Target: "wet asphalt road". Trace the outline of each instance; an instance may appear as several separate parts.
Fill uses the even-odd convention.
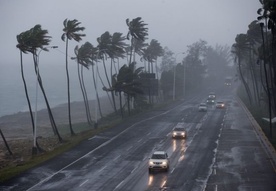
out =
[[[229,95],[229,90],[223,90],[217,96],[227,103],[226,109],[218,109],[210,105],[207,112],[198,112],[197,107],[200,102],[205,99],[206,95],[198,95],[177,103],[166,108],[158,109],[148,113],[136,116],[120,125],[91,138],[83,142],[74,149],[59,156],[1,185],[0,190],[78,190],[107,191],[111,190],[134,191],[150,190],[209,191],[232,191],[236,190],[247,191],[265,191],[276,190],[276,175],[274,163],[261,143],[259,137],[245,111],[234,96]],[[148,158],[154,150],[165,150],[170,156],[170,168],[168,172],[161,172],[148,173]],[[171,132],[174,126],[179,123],[185,126],[188,134],[187,139],[172,139]]]

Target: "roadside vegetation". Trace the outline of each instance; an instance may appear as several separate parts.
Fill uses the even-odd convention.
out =
[[[238,34],[235,39],[235,42],[232,47],[232,51],[235,60],[237,72],[234,81],[240,81],[242,85],[238,92],[241,98],[262,128],[267,137],[276,149],[276,138],[275,123],[273,119],[275,120],[276,104],[276,49],[276,6],[275,1],[264,0],[260,0],[261,6],[256,15],[256,20],[251,22],[248,26],[248,31],[244,34]]]

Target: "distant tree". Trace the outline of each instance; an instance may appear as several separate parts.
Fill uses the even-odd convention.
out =
[[[161,73],[160,83],[160,87],[163,92],[164,100],[172,100],[173,98],[173,82],[174,78],[173,69],[169,70],[166,70]]]
[[[65,19],[63,23],[64,26],[63,31],[64,32],[61,37],[62,40],[66,42],[66,68],[67,84],[67,88],[68,104],[68,108],[69,126],[71,134],[72,135],[74,135],[75,134],[72,127],[71,116],[70,89],[70,82],[68,66],[68,41],[73,39],[74,40],[78,42],[82,40],[82,36],[83,37],[86,35],[84,34],[78,33],[86,28],[78,26],[81,24],[77,19],[71,20]]]
[[[189,79],[190,83],[193,84],[193,88],[198,88],[202,83],[207,71],[207,67],[204,63],[203,61],[206,55],[207,46],[207,42],[203,40],[199,40],[191,45],[188,45],[187,55],[184,59],[183,61],[185,66],[185,70],[186,70],[185,74],[187,74],[187,78],[185,79]]]
[[[212,46],[207,47],[206,51],[206,55],[203,61],[207,66],[207,73],[208,79],[210,79],[212,84],[213,83],[217,83],[221,84],[224,79],[228,76],[232,76],[234,75],[232,70],[233,66],[231,65],[232,63],[232,58],[231,51],[229,46],[223,46],[217,45],[214,47],[210,47]]]
[[[161,62],[161,69],[162,73],[164,71],[168,71],[172,69],[175,63],[174,53],[167,47],[165,47],[164,50]]]

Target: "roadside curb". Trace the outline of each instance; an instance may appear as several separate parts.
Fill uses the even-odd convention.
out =
[[[237,102],[240,104],[246,113],[260,141],[263,147],[264,147],[267,154],[268,155],[273,167],[275,172],[276,172],[276,151],[275,149],[268,139],[260,126],[254,118],[250,112],[242,101],[239,97],[236,97]]]

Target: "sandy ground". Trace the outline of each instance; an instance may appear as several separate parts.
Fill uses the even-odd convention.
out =
[[[0,137],[0,169],[8,165],[17,165],[27,160],[31,157],[31,153],[33,142],[33,135],[31,122],[31,118],[29,112],[20,112],[15,114],[6,116],[0,117],[0,128],[5,137],[12,152],[13,156],[10,155],[3,141],[2,137]],[[50,122],[47,111],[48,110],[44,109],[37,112],[37,133],[39,145],[46,150],[50,150],[54,148],[58,143],[57,138],[54,136]],[[83,122],[87,122],[85,107],[83,102],[71,102],[71,108],[72,124],[77,123]],[[68,125],[68,113],[67,104],[62,104],[52,109],[53,115],[57,126]],[[109,99],[106,97],[102,97],[100,101],[103,115],[107,115],[113,111]],[[91,101],[89,102],[92,118],[94,120],[95,112],[95,101]],[[100,116],[98,113],[98,117]]]

